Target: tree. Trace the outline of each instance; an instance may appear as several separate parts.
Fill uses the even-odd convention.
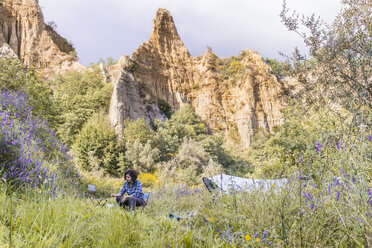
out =
[[[120,146],[117,141],[117,137],[114,131],[110,127],[107,118],[104,114],[100,113],[93,116],[84,126],[76,138],[76,142],[73,146],[73,152],[76,163],[79,167],[87,171],[102,171],[109,174],[118,174],[118,171],[123,163],[124,155],[124,147]]]
[[[371,108],[372,98],[372,89],[371,85],[372,74],[371,61],[372,41],[371,10],[370,1],[366,0],[342,0],[343,7],[340,13],[336,18],[333,25],[325,27],[321,20],[313,15],[310,17],[303,17],[300,21],[296,11],[289,17],[289,11],[284,0],[283,5],[283,9],[280,15],[283,22],[289,30],[294,31],[302,37],[307,47],[311,60],[311,62],[296,49],[290,59],[294,66],[294,74],[305,89],[300,93],[310,99],[312,103],[318,103],[322,104],[331,102],[336,103],[348,109],[352,112],[356,113],[364,109],[364,107]],[[302,26],[306,31],[300,30]]]
[[[146,144],[148,140],[152,138],[152,134],[149,127],[145,124],[144,119],[138,119],[134,121],[131,121],[128,117],[124,122],[124,128],[122,136],[122,140],[124,144],[128,142],[134,143],[137,139],[142,144]]]
[[[161,180],[165,182],[171,179],[178,183],[184,183],[190,185],[195,185],[200,183],[200,177],[203,176],[209,177],[218,174],[222,172],[222,166],[213,161],[209,155],[204,149],[202,145],[198,142],[192,139],[185,137],[179,149],[178,154],[169,161],[161,165],[159,172]]]
[[[169,154],[174,154],[178,149],[182,142],[185,137],[196,139],[196,140],[202,136],[208,134],[208,130],[205,126],[200,118],[195,113],[190,105],[186,105],[177,112],[163,125],[157,124],[157,133],[155,134],[154,141],[156,147],[160,148],[162,160],[167,160],[170,158]]]
[[[139,138],[133,142],[129,142],[129,140],[126,144],[126,149],[125,155],[127,163],[127,168],[133,168],[141,173],[149,173],[153,172],[155,168],[155,164],[159,161],[159,149],[151,147],[151,140],[147,140],[146,144],[142,144]]]
[[[107,111],[108,109],[112,91],[112,85],[103,82],[103,79],[99,68],[93,66],[92,70],[84,72],[76,72],[76,71],[57,76],[55,80],[51,82],[54,91],[53,100],[58,107],[59,119],[58,118],[59,126],[57,132],[61,138],[66,144],[71,145],[74,143],[75,137],[79,132],[85,123],[94,113],[98,113],[100,110]]]

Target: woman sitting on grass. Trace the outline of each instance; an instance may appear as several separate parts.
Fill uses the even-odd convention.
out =
[[[111,194],[111,197],[117,197],[116,200],[119,204],[119,205],[124,207],[128,205],[130,210],[134,210],[136,206],[140,206],[144,204],[145,203],[144,199],[144,195],[142,191],[142,187],[141,182],[137,179],[138,173],[134,170],[130,169],[125,172],[124,175],[125,182],[119,194]],[[122,196],[126,193],[129,194],[126,196]]]

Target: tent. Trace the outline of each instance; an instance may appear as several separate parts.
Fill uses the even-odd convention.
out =
[[[238,177],[224,174],[220,174],[209,178],[218,188],[222,192],[228,193],[232,192],[241,191],[248,191],[255,190],[266,191],[273,187],[280,188],[288,184],[288,178],[278,179],[253,179]]]

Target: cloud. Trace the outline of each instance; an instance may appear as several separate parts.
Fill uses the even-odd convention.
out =
[[[130,54],[143,42],[148,40],[152,27],[152,20],[155,15],[157,8],[162,7],[168,9],[172,14],[181,38],[193,56],[197,56],[206,50],[206,45],[211,46],[218,55],[224,57],[235,55],[243,49],[252,49],[260,52],[262,56],[280,59],[278,51],[290,52],[296,46],[303,47],[301,40],[296,34],[287,31],[280,21],[279,15],[282,5],[281,0],[263,0],[259,1],[247,0],[138,0],[134,1],[126,0],[66,0],[62,1],[56,0],[40,0],[46,21],[55,21],[58,26],[57,31],[63,36],[72,41],[76,48],[81,62],[87,65],[91,62],[96,62],[99,57],[105,58],[110,56],[117,59],[124,54]],[[338,11],[340,5],[337,0],[287,0],[287,6],[307,15],[317,13],[330,22]]]

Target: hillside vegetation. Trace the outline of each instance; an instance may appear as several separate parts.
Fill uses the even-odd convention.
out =
[[[295,50],[285,63],[267,59],[266,63],[272,66],[272,73],[285,85],[288,74],[297,80],[296,91],[288,91],[289,102],[282,125],[274,128],[272,134],[259,129],[248,149],[237,151],[226,146],[224,137],[210,134],[208,128],[189,104],[173,114],[167,102],[159,102],[160,108],[169,118],[164,122],[153,120],[148,127],[143,119],[125,120],[123,132],[118,135],[112,130],[108,121],[108,106],[113,89],[111,83],[106,83],[97,65],[92,64],[86,72],[72,72],[57,76],[54,80],[46,82],[39,79],[36,71],[23,69],[18,60],[4,59],[0,61],[0,201],[0,247],[275,247],[372,247],[372,170],[371,53],[372,48],[370,8],[368,0],[346,0],[340,13],[331,27],[325,27],[314,16],[300,20],[296,14],[290,14],[284,2],[281,18],[288,29],[301,35],[309,49],[308,58]],[[105,197],[120,190],[123,182],[122,175],[129,168],[137,169],[146,192],[150,192],[149,205],[132,212],[119,208],[113,198],[104,207],[93,204],[87,196],[87,183],[94,183],[97,187],[97,197]],[[222,173],[246,177],[279,179],[286,178],[286,185],[272,184],[269,190],[236,191],[225,194],[206,191],[200,178]],[[221,60],[219,69],[227,75],[239,75],[239,56]]]

